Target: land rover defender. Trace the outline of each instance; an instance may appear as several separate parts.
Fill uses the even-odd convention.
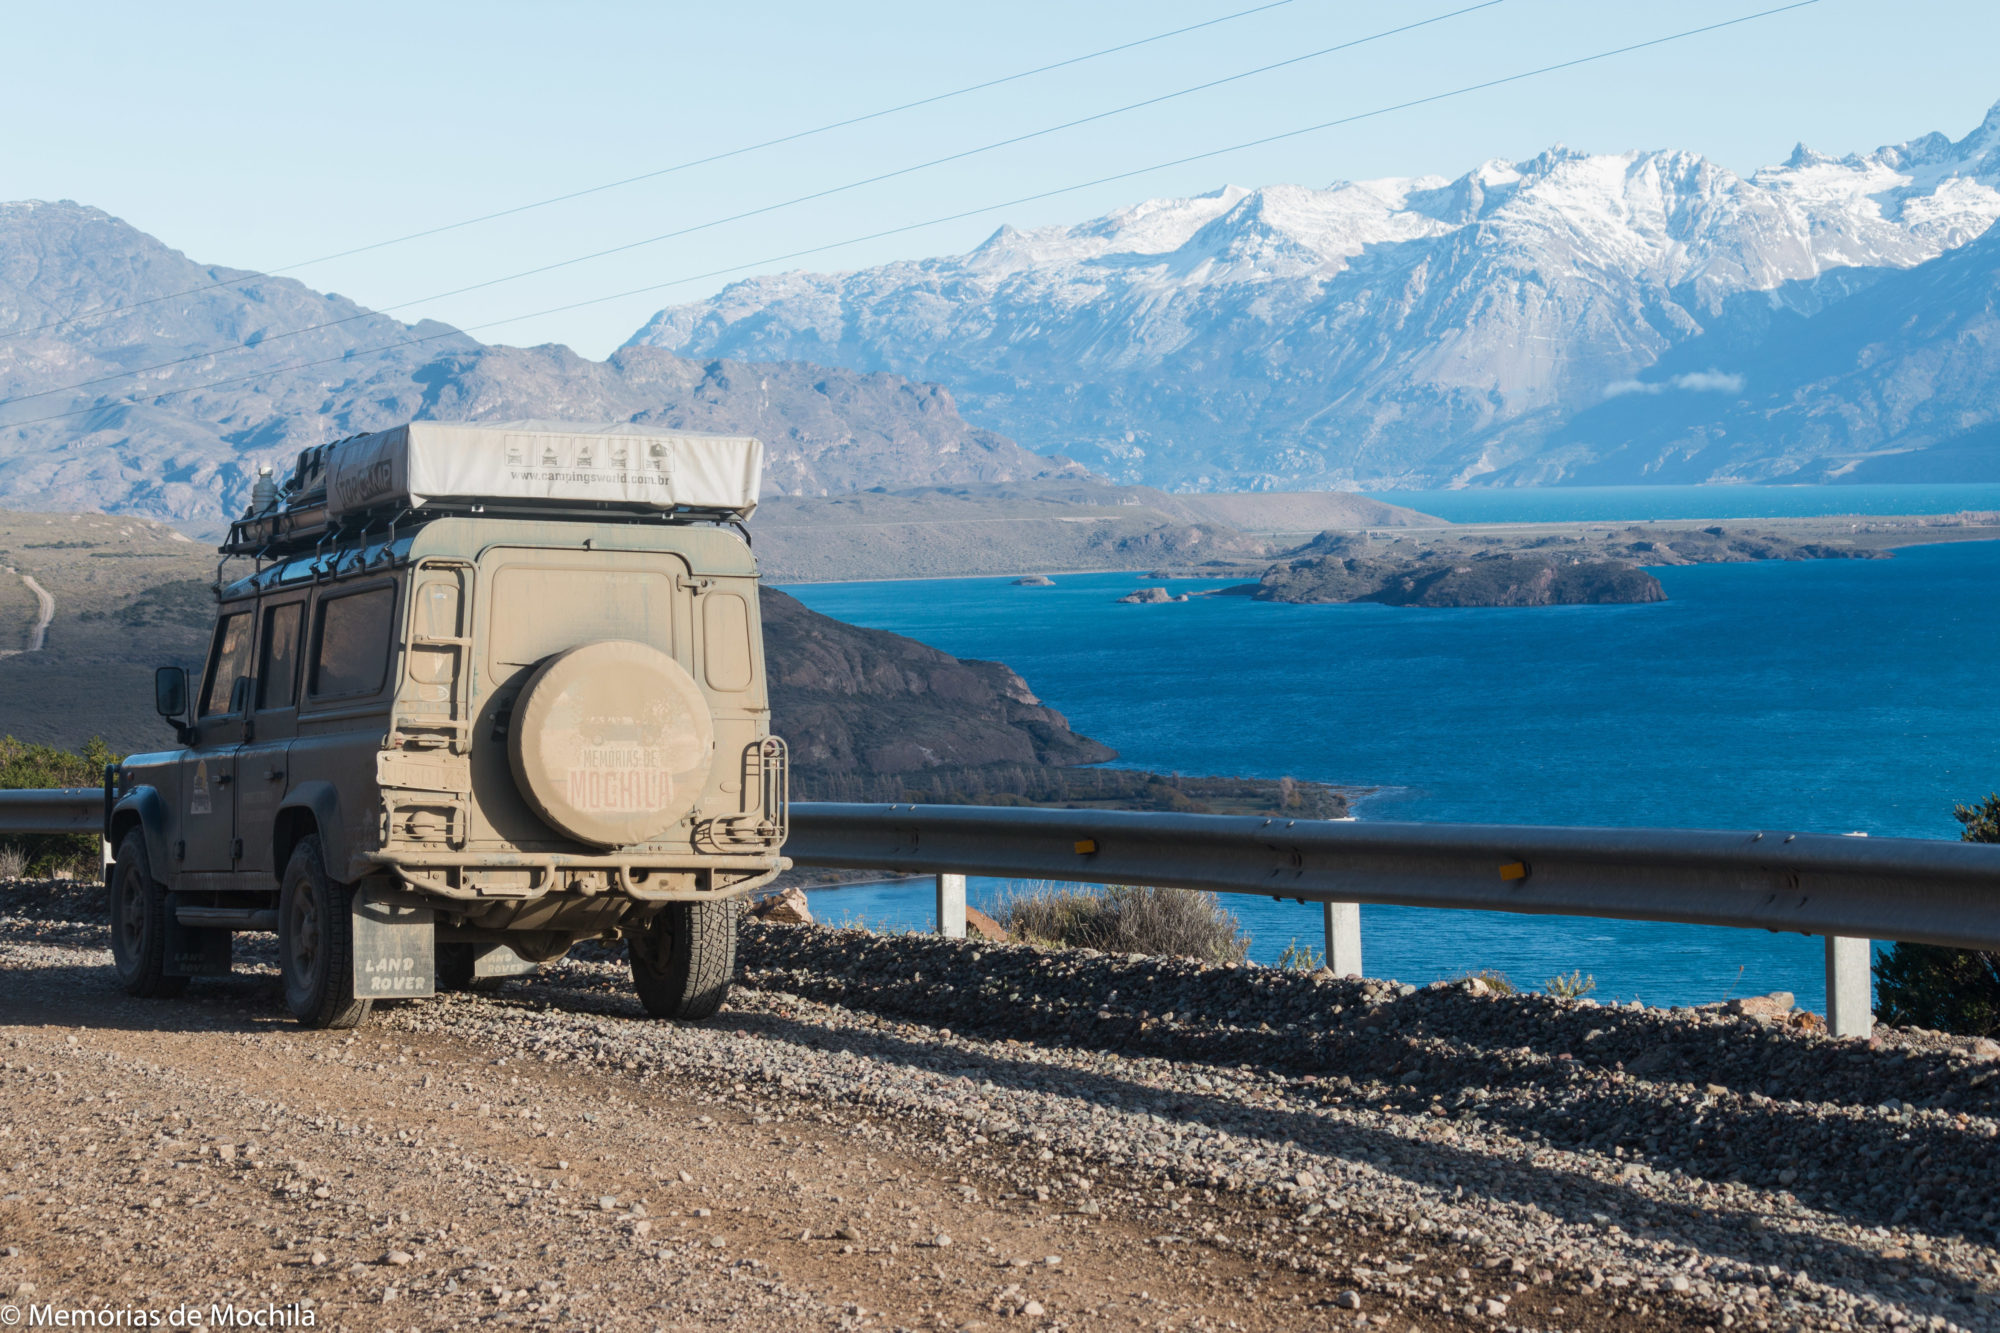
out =
[[[754,557],[741,522],[755,508],[762,450],[754,439],[668,433],[632,426],[526,422],[475,426],[417,422],[304,450],[282,487],[266,475],[220,549],[215,630],[199,680],[172,666],[156,672],[156,707],[174,728],[181,748],[127,758],[106,772],[107,839],[116,856],[108,878],[116,968],[124,989],[142,997],[179,994],[191,978],[229,972],[235,931],[275,931],[286,1006],[303,1025],[349,1028],[377,1001],[490,985],[560,957],[582,939],[623,939],[638,995],[651,1015],[687,1019],[714,1013],[731,983],[740,898],[784,868],[787,752],[769,726]]]

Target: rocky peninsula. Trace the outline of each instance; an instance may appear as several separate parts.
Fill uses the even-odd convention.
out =
[[[1557,533],[1528,531],[1517,535],[1444,531],[1383,541],[1367,533],[1325,532],[1264,570],[1258,582],[1222,590],[1260,600],[1297,603],[1371,602],[1416,607],[1516,607],[1582,604],[1637,604],[1666,600],[1664,588],[1645,567],[1760,561],[1887,557],[1885,550],[1839,542],[1799,541],[1776,534],[1716,526],[1680,529],[1648,525]]]

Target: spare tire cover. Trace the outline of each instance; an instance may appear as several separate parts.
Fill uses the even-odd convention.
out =
[[[713,759],[714,731],[707,700],[690,675],[672,658],[648,644],[613,640],[571,648],[544,661],[534,670],[516,701],[509,730],[510,763],[523,795],[551,826],[581,841],[613,849],[661,837],[693,809],[703,790]]]

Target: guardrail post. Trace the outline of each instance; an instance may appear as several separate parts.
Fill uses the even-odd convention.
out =
[[[1828,935],[1825,939],[1827,1011],[1828,1030],[1832,1036],[1866,1038],[1872,1036],[1872,946],[1870,940]]]
[[[1360,919],[1360,906],[1357,902],[1324,902],[1325,957],[1323,964],[1337,976],[1362,977],[1362,949]]]
[[[963,939],[966,935],[966,876],[954,874],[937,874],[936,879],[936,904],[937,932],[945,937]]]

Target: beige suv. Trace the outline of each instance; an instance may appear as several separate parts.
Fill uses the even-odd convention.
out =
[[[220,551],[251,566],[217,588],[219,615],[200,681],[171,666],[156,673],[157,702],[182,748],[128,758],[110,774],[113,947],[121,983],[134,995],[177,995],[192,977],[228,972],[234,931],[276,931],[287,1006],[308,1026],[352,1027],[376,1001],[493,984],[559,957],[581,939],[624,938],[639,998],[656,1017],[704,1018],[723,1002],[732,976],[739,899],[784,868],[785,746],[769,732],[755,565],[741,521],[754,508],[762,449],[755,440],[652,432],[634,427],[527,422],[477,427],[418,423],[307,450],[282,489],[266,478]]]

